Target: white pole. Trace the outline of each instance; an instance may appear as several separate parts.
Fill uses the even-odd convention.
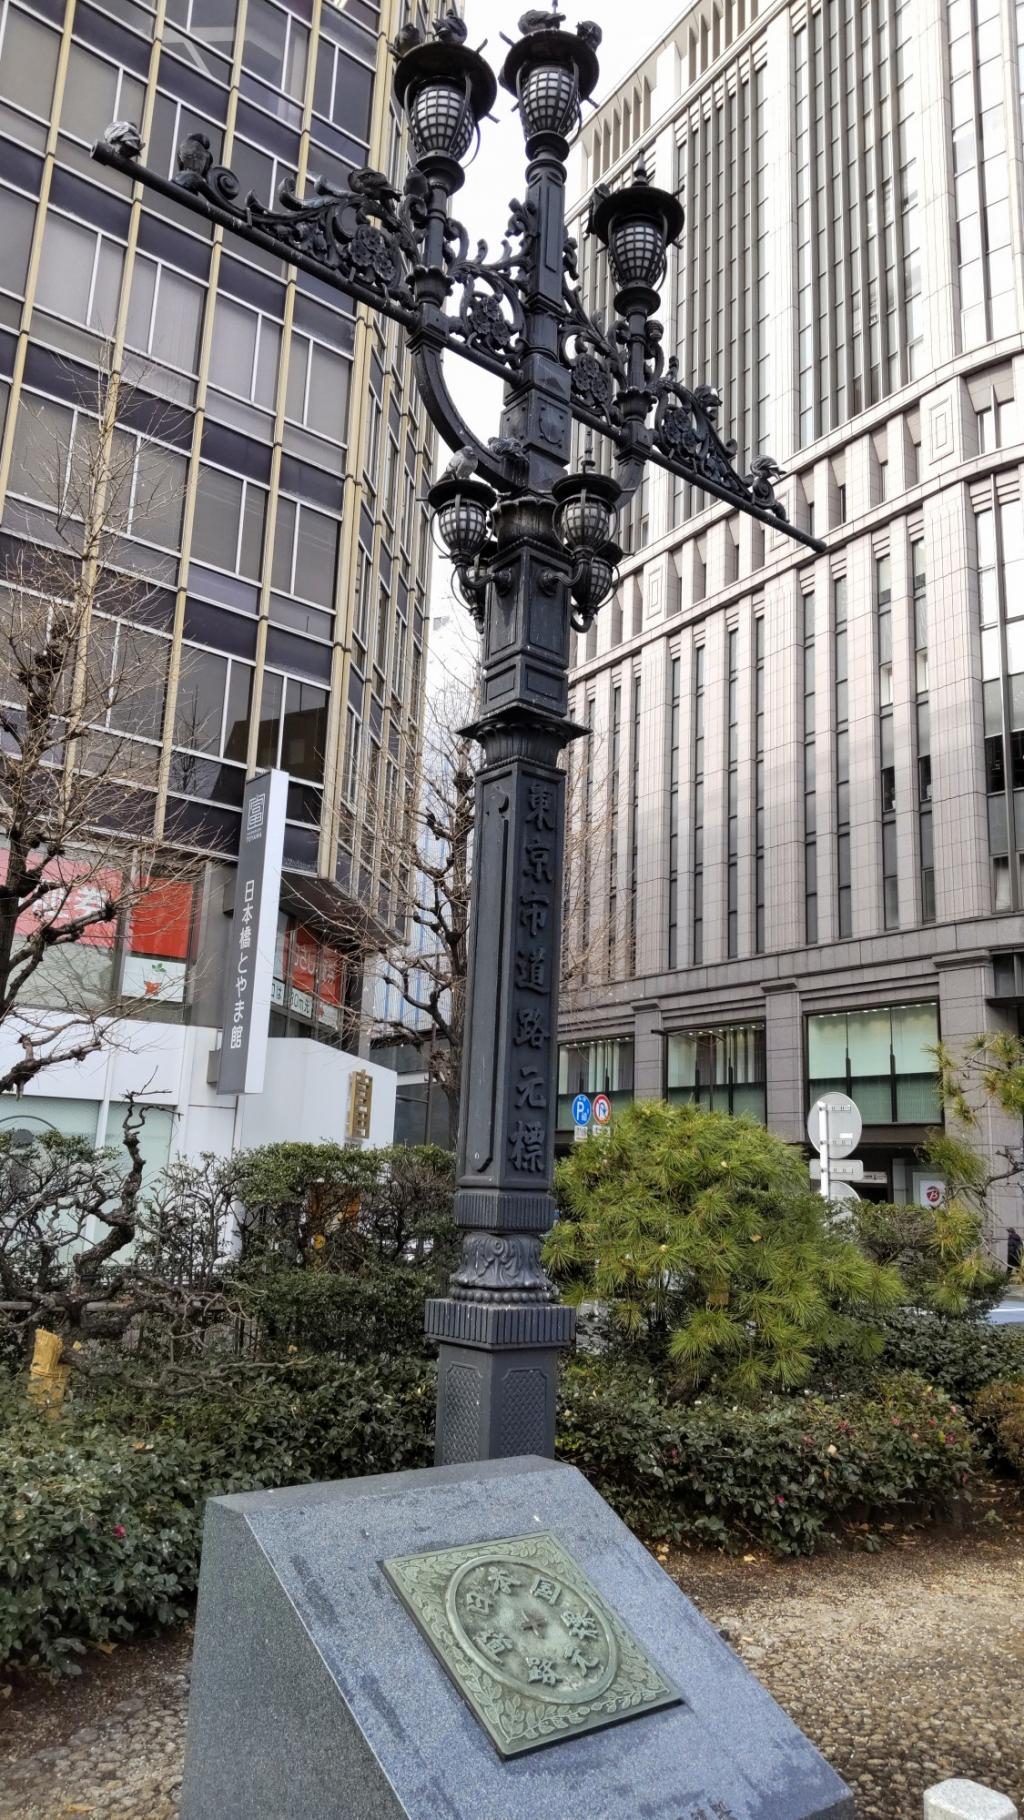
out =
[[[831,1198],[831,1180],[829,1134],[829,1115],[826,1105],[822,1103],[819,1109],[819,1149],[821,1162],[820,1179],[820,1189],[821,1197],[828,1202]]]

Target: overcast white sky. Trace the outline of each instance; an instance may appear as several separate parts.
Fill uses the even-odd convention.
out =
[[[473,243],[481,237],[489,241],[492,252],[498,251],[507,225],[509,200],[522,193],[525,161],[521,126],[508,94],[501,89],[495,111],[499,123],[485,122],[480,151],[454,204],[454,212],[465,225]],[[685,10],[683,0],[579,0],[577,5],[563,5],[569,29],[581,18],[595,19],[605,35],[599,54],[603,76],[595,99],[602,102],[634,64],[659,41]],[[497,72],[507,51],[499,32],[515,37],[518,18],[528,5],[543,4],[543,0],[466,0],[465,11],[470,43],[476,48],[487,39],[485,54]],[[452,356],[446,360],[449,379],[464,415],[484,440],[497,433],[501,386]],[[435,666],[446,670],[446,628],[441,622],[466,610],[452,603],[446,561],[438,556],[435,561],[431,609],[437,623],[432,642]],[[446,465],[448,452],[440,452],[439,467]]]

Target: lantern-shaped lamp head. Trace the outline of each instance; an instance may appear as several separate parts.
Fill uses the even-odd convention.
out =
[[[639,290],[655,294],[664,276],[668,246],[678,238],[684,224],[684,210],[678,198],[651,185],[643,158],[636,165],[632,185],[596,199],[591,215],[590,228],[608,248],[615,279],[620,293]]]
[[[451,478],[444,478],[430,489],[428,501],[436,516],[439,534],[450,556],[458,566],[471,566],[487,544],[490,533],[490,515],[496,497],[491,488],[479,480]]]
[[[414,46],[401,60],[395,72],[394,85],[397,100],[408,115],[413,158],[418,165],[439,159],[459,165],[472,145],[481,120],[491,111],[497,96],[497,80],[485,59],[462,42],[431,41]]]
[[[621,497],[621,487],[613,477],[585,471],[569,475],[556,483],[553,490],[557,505],[555,524],[557,533],[572,555],[593,555],[610,541],[614,529],[617,506]]]
[[[600,71],[595,47],[600,35],[595,27],[581,27],[577,34],[559,30],[562,14],[552,13],[549,24],[539,10],[520,21],[525,35],[512,46],[502,71],[501,84],[516,97],[523,122],[527,152],[532,156],[546,148],[563,158],[568,154],[568,142],[578,126],[582,102],[590,97],[598,83]]]
[[[571,589],[575,609],[570,618],[576,632],[588,632],[601,607],[616,586],[618,567],[624,553],[619,545],[609,540],[596,552],[583,554],[577,558]]]

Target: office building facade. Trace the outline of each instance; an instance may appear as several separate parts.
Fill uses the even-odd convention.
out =
[[[327,287],[90,162],[89,146],[115,118],[140,124],[148,162],[173,173],[178,142],[196,131],[262,200],[293,177],[300,195],[317,177],[343,188],[350,171],[370,164],[398,176],[405,156],[400,118],[391,98],[388,42],[408,11],[396,0],[6,0],[0,7],[0,514],[7,557],[23,539],[50,539],[62,482],[43,452],[61,450],[69,470],[95,433],[99,375],[121,375],[126,406],[113,434],[133,476],[109,559],[137,584],[138,612],[104,630],[113,655],[125,637],[151,680],[151,723],[139,741],[153,831],[210,859],[153,954],[137,932],[119,931],[108,958],[112,979],[139,999],[139,1052],[174,1050],[166,1071],[167,1145],[192,1121],[191,1147],[228,1148],[240,1120],[207,1086],[208,1052],[216,1043],[235,854],[246,775],[277,766],[290,776],[271,1045],[290,1045],[278,1087],[302,1076],[296,1043],[315,1044],[318,1071],[334,1084],[313,1131],[284,1118],[291,1135],[345,1136],[346,1085],[368,1047],[359,928],[393,924],[409,891],[394,869],[415,791],[424,676],[429,532],[422,500],[432,469],[433,441],[400,332]],[[105,1136],[104,1099],[123,1100],[124,1084],[73,1083],[62,1072],[39,1080],[39,1119]],[[394,1077],[372,1066],[379,1092],[374,1136],[389,1137]]]
[[[1022,122],[1024,9],[1000,0],[821,0],[699,0],[584,128],[577,153],[577,193],[627,180],[638,153],[686,206],[685,232],[670,260],[665,349],[679,357],[682,381],[719,387],[722,435],[736,438],[740,466],[769,451],[787,471],[778,491],[792,519],[828,543],[819,557],[655,470],[628,512],[621,589],[575,654],[576,715],[594,726],[589,900],[616,906],[608,941],[587,957],[592,975],[564,1004],[563,1105],[578,1087],[691,1099],[760,1117],[787,1139],[801,1139],[810,1102],[825,1088],[849,1091],[864,1113],[863,1157],[873,1195],[910,1201],[934,1188],[918,1148],[941,1116],[932,1048],[989,1029],[1017,1031],[1024,953],[1024,200]],[[1021,1144],[1020,1123],[985,1115],[978,1133],[990,1154]],[[581,215],[578,223],[589,303],[607,307]],[[993,1243],[1017,1215],[1015,1190],[994,1207]]]

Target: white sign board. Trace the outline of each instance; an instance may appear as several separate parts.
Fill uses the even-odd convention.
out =
[[[249,780],[244,795],[234,905],[224,989],[218,1094],[261,1093],[264,1086],[270,1011],[273,996],[275,948],[280,897],[289,774],[276,769]]]
[[[862,1181],[865,1175],[864,1164],[859,1158],[841,1158],[832,1162],[829,1174],[832,1180]],[[811,1180],[820,1180],[822,1169],[820,1159],[812,1158],[809,1164]]]
[[[829,1199],[831,1203],[855,1203],[860,1201],[861,1197],[849,1181],[839,1180],[833,1180],[830,1190]]]
[[[830,1155],[833,1159],[852,1155],[862,1135],[863,1123],[859,1110],[849,1097],[838,1093],[823,1096],[812,1106],[807,1123],[808,1138],[813,1148],[820,1151],[823,1146],[823,1117],[827,1127],[827,1142]]]

